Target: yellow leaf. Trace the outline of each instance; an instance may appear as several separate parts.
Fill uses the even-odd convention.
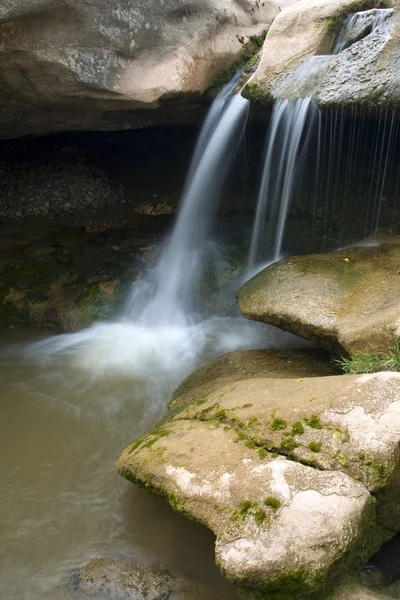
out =
[[[351,261],[347,258],[342,259],[346,262],[350,262]]]
[[[298,379],[297,382],[301,382],[304,380],[302,379]]]

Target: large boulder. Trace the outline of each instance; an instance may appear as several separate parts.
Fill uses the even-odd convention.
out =
[[[161,0],[67,0],[60,4],[57,0],[5,0],[0,7],[0,137],[9,137],[72,129],[117,129],[145,126],[154,121],[191,120],[191,110],[178,117],[173,107],[168,111],[130,112],[137,109],[153,109],[168,100],[188,99],[203,92],[218,70],[230,64],[240,57],[243,48],[239,40],[262,32],[272,21],[282,6],[290,5],[294,0],[269,0],[263,3],[252,0],[169,0],[165,2]]]
[[[400,100],[399,60],[400,14],[397,1],[392,2],[343,0],[302,0],[293,6],[287,7],[275,20],[268,34],[259,66],[254,76],[245,89],[244,95],[256,101],[269,102],[274,98],[293,98],[313,96],[320,105],[347,105],[367,102],[371,105],[398,107]],[[347,14],[383,6],[395,6],[394,14],[388,10],[387,17],[373,32],[371,25],[355,32],[352,46],[337,55],[331,55],[335,39]],[[372,10],[371,19],[375,16]]]
[[[400,468],[397,449],[400,442],[400,375],[395,373],[355,376],[280,378],[274,373],[260,376],[256,373],[219,380],[205,393],[203,377],[193,377],[192,401],[180,406],[157,428],[128,447],[117,462],[117,470],[129,480],[166,500],[177,511],[204,524],[216,534],[216,560],[225,575],[243,590],[242,598],[250,598],[248,590],[257,590],[261,598],[303,599],[313,597],[321,598],[324,589],[338,576],[361,567],[385,539],[389,539],[400,526],[399,496]],[[187,382],[181,391],[188,401],[190,387]]]
[[[400,335],[399,309],[400,287],[399,265],[400,257],[400,238],[396,236],[378,236],[374,239],[369,239],[340,251],[324,254],[290,257],[272,265],[258,274],[239,290],[239,308],[244,316],[271,324],[311,340],[319,345],[340,355],[353,354],[373,348],[377,352],[387,352]]]

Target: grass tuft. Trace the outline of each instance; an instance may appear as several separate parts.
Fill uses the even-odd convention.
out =
[[[387,353],[378,353],[374,351],[372,347],[369,348],[363,352],[357,353],[350,358],[343,358],[337,361],[336,361],[340,367],[345,373],[352,374],[368,374],[383,371],[400,371],[400,340],[395,340],[392,347]]]

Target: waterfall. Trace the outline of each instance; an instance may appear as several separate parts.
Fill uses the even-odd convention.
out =
[[[76,333],[60,335],[26,347],[25,353],[28,360],[41,364],[47,377],[55,378],[67,376],[69,385],[83,389],[86,384],[98,382],[106,388],[112,381],[127,397],[121,401],[144,403],[143,418],[151,421],[165,413],[166,403],[176,386],[200,364],[232,350],[292,345],[292,336],[275,330],[263,324],[248,321],[236,312],[221,317],[214,308],[201,313],[196,305],[196,297],[201,287],[204,267],[209,256],[211,231],[221,192],[243,136],[248,115],[249,103],[239,94],[233,94],[240,75],[238,73],[214,100],[200,134],[188,173],[176,222],[171,234],[161,250],[156,266],[147,272],[141,281],[136,281],[123,315],[112,321],[95,323],[89,327]]]
[[[275,261],[280,258],[282,251],[282,245],[286,221],[294,186],[296,175],[301,162],[302,152],[306,151],[312,129],[312,123],[318,114],[317,108],[311,97],[292,102],[285,100],[276,102],[273,111],[265,148],[265,158],[258,198],[250,246],[248,264],[248,273],[252,272],[261,261],[265,262],[269,260]]]
[[[144,323],[179,322],[185,319],[194,309],[194,299],[201,276],[213,216],[216,212],[221,191],[241,141],[248,117],[249,103],[238,93],[231,97],[240,75],[238,73],[231,82],[227,84],[216,98],[210,110],[199,137],[188,174],[176,223],[171,235],[155,268],[144,283],[136,289],[128,305],[128,314]]]
[[[393,9],[373,9],[366,11],[358,12],[347,17],[344,22],[333,49],[332,54],[337,54],[348,48],[354,43],[365,37],[372,32],[384,22],[389,17],[393,14]]]

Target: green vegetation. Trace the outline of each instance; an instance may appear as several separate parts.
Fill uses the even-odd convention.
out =
[[[309,417],[305,417],[304,420],[305,424],[310,427],[314,429],[322,429],[322,425],[318,416],[314,414]]]
[[[254,516],[255,520],[258,525],[260,525],[265,521],[267,517],[265,512],[263,509],[259,509],[255,512]]]
[[[250,439],[245,442],[245,446],[250,449],[254,449],[256,446],[255,442],[252,440]]]
[[[128,453],[129,455],[139,447],[145,448],[149,448],[153,446],[160,438],[168,436],[172,432],[162,427],[158,427],[160,428],[155,429],[148,434],[140,438],[130,446]]]
[[[294,450],[294,449],[298,447],[298,444],[294,438],[290,437],[287,437],[283,439],[281,443],[282,448],[288,451]]]
[[[309,449],[313,452],[317,453],[321,451],[322,446],[322,442],[310,442],[309,447]]]
[[[373,0],[355,0],[354,2],[336,12],[336,14],[325,19],[325,27],[331,38],[331,44],[333,44],[347,16],[354,13],[375,8],[387,8],[388,5],[386,1],[377,2]]]
[[[270,425],[270,429],[273,431],[282,430],[286,428],[287,426],[287,422],[284,420],[278,417],[274,417],[271,422]]]
[[[257,502],[252,501],[248,500],[243,500],[245,501],[241,501],[238,508],[232,512],[231,517],[230,516],[231,521],[242,520],[244,520],[248,513],[253,509],[257,509],[259,507],[258,506]]]
[[[254,35],[250,36],[246,41],[244,37],[238,37],[238,40],[242,47],[241,56],[228,66],[227,66],[220,69],[209,82],[206,89],[208,89],[221,86],[228,82],[233,76],[237,70],[244,66],[247,62],[254,58],[255,56],[260,50],[263,45],[265,38],[267,34],[267,30],[264,30],[260,36]]]
[[[292,424],[291,436],[300,435],[301,435],[305,432],[303,424],[299,421],[296,422]]]
[[[260,459],[264,459],[267,455],[268,457],[268,452],[265,448],[261,447],[263,448],[259,448],[258,453]]]
[[[265,510],[260,507],[256,501],[245,500],[240,503],[238,508],[232,512],[230,517],[231,521],[244,520],[248,514],[253,515],[255,520],[258,525],[261,525],[266,520],[268,520]]]
[[[267,497],[264,501],[264,504],[269,507],[273,509],[273,510],[277,510],[281,507],[281,503],[279,499],[275,497],[269,496],[271,497]]]
[[[337,362],[344,372],[350,374],[365,374],[383,371],[400,371],[400,341],[396,340],[389,351],[385,353],[378,353],[374,351],[372,347],[362,352],[354,354],[349,358],[343,358]]]
[[[246,84],[243,90],[242,95],[246,98],[256,103],[264,104],[268,104],[268,102],[272,102],[273,99],[268,92],[266,92],[260,84],[253,80]]]

